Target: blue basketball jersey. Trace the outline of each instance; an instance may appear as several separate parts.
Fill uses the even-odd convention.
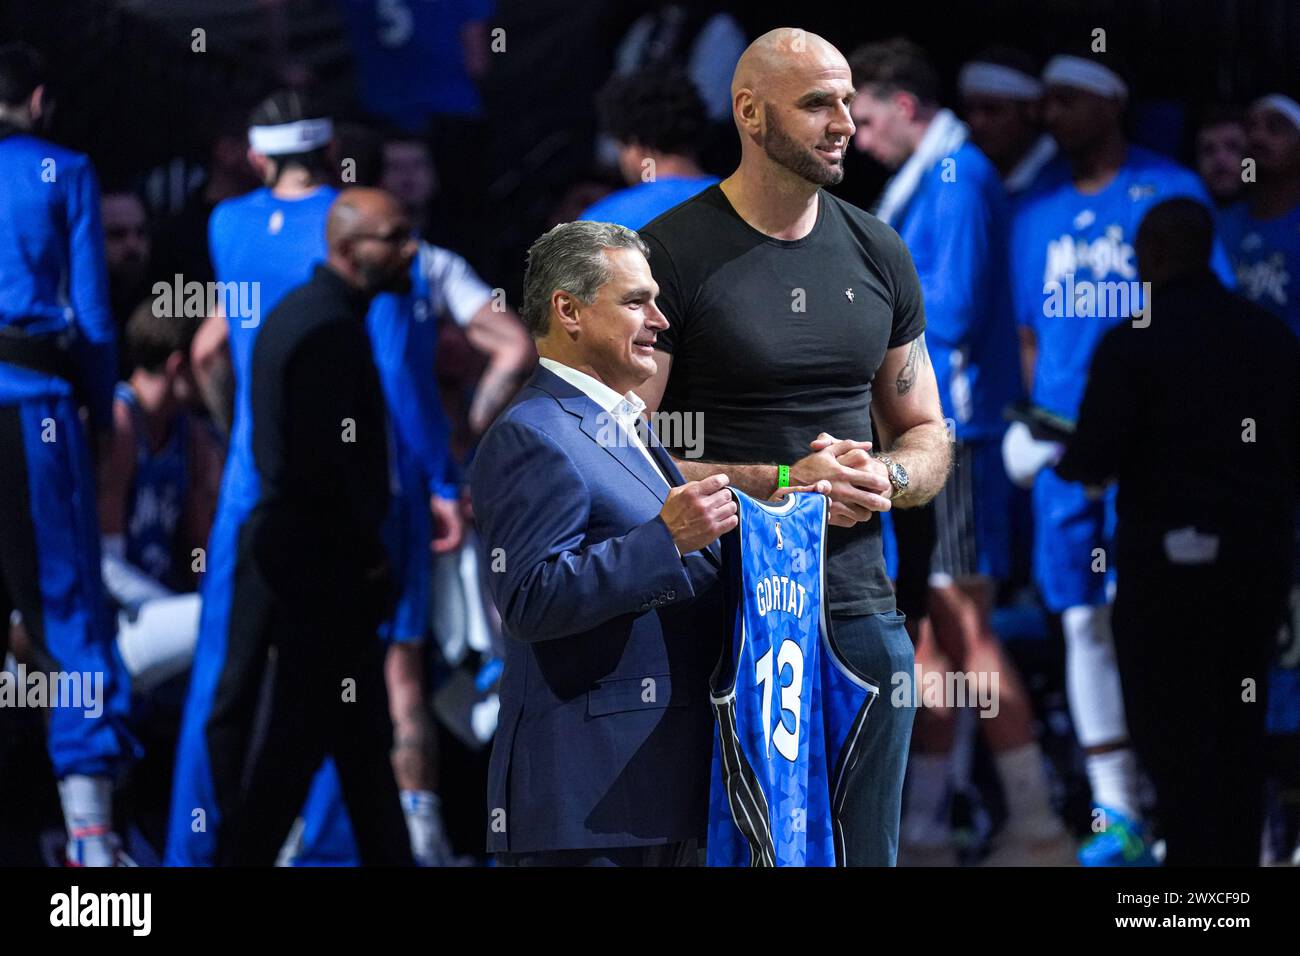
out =
[[[136,437],[135,469],[128,498],[125,543],[127,560],[169,588],[178,589],[176,575],[177,533],[185,502],[188,466],[190,421],[187,415],[178,415],[165,446],[155,453],[150,447],[144,417],[135,393],[127,383],[118,383],[114,398],[125,403],[131,411]]]
[[[717,723],[710,800],[707,858],[709,866],[833,866],[844,864],[843,827],[838,815],[846,795],[862,773],[858,743],[864,719],[879,690],[870,679],[852,669],[835,647],[825,593],[827,499],[821,494],[795,494],[779,504],[761,503],[733,489],[739,507],[739,527],[723,539],[726,597],[733,628],[730,644],[712,678],[711,695]]]
[[[251,306],[256,291],[256,314],[241,316],[228,315],[229,344],[235,389],[235,403],[232,434],[222,481],[222,506],[253,507],[260,491],[260,481],[252,454],[251,371],[254,344],[263,322],[287,292],[310,279],[315,264],[326,258],[325,225],[328,210],[338,192],[324,185],[307,196],[291,200],[278,198],[268,187],[219,203],[209,219],[209,246],[216,278],[219,283],[238,283],[239,294],[247,296]]]
[[[1095,194],[1082,194],[1075,186],[1067,159],[1060,157],[1044,168],[1034,187],[1018,199],[1012,219],[1010,246],[1013,308],[1017,323],[1034,331],[1038,345],[1031,399],[1034,403],[1071,420],[1076,419],[1094,351],[1107,330],[1128,319],[1143,303],[1134,244],[1140,223],[1152,206],[1173,197],[1189,197],[1211,208],[1209,198],[1195,174],[1148,150],[1130,145],[1125,162],[1112,181]],[[1231,267],[1221,243],[1216,240],[1211,265],[1226,285],[1234,285]]]
[[[1218,222],[1220,233],[1235,271],[1239,293],[1284,320],[1296,335],[1300,336],[1300,260],[1300,204],[1274,219],[1260,220],[1251,215],[1248,204],[1241,202],[1221,212]]]

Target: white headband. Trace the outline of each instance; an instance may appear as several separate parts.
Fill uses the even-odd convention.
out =
[[[1274,111],[1282,115],[1300,131],[1300,103],[1288,96],[1278,93],[1273,93],[1260,98],[1251,105],[1251,110],[1266,109]]]
[[[1075,56],[1059,55],[1052,58],[1043,71],[1042,80],[1045,85],[1062,85],[1080,89],[1108,98],[1126,99],[1128,94],[1127,85],[1114,71],[1095,61]]]
[[[273,156],[308,152],[328,144],[333,136],[332,121],[326,117],[265,126],[251,126],[248,132],[250,148],[264,155]]]
[[[1039,80],[1031,75],[1004,65],[980,61],[972,61],[964,65],[959,73],[958,82],[959,91],[962,95],[981,94],[1018,100],[1036,100],[1042,96],[1043,88]]]

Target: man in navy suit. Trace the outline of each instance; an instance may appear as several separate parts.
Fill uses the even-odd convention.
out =
[[[737,525],[736,507],[723,474],[687,483],[657,442],[638,426],[642,404],[631,391],[653,373],[655,334],[668,325],[654,300],[658,290],[637,233],[609,223],[573,222],[552,228],[530,248],[522,312],[541,357],[539,370],[484,437],[472,471],[473,500],[491,564],[490,586],[508,636],[499,725],[490,766],[488,847],[506,865],[692,865],[705,830],[712,733],[707,680],[721,650],[724,627],[716,539]]]

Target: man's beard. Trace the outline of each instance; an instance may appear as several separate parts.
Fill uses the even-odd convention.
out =
[[[391,272],[386,272],[379,268],[363,263],[358,266],[358,272],[365,289],[372,294],[385,293],[404,294],[411,291],[412,287],[409,262],[406,266]]]
[[[770,104],[764,104],[764,115],[767,132],[763,144],[764,153],[772,160],[806,181],[818,186],[835,185],[843,179],[844,171],[842,162],[830,165],[818,158],[814,149],[803,146],[786,133]]]

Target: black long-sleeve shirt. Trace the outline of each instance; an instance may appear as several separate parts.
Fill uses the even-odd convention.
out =
[[[1151,529],[1177,527],[1182,523],[1228,529],[1242,521],[1256,527],[1289,527],[1300,487],[1300,343],[1280,320],[1228,291],[1209,272],[1153,290],[1149,326],[1141,329],[1126,323],[1109,330],[1095,353],[1074,436],[1056,470],[1065,479],[1095,484],[1118,478],[1117,512],[1122,526]]]
[[[262,483],[259,503],[252,517],[254,554],[267,580],[280,595],[311,600],[360,597],[355,590],[370,573],[386,564],[380,529],[390,502],[388,450],[384,401],[365,322],[370,298],[322,264],[307,283],[289,292],[266,319],[253,350],[251,393],[253,455]],[[329,594],[332,587],[343,588],[348,594]]]

